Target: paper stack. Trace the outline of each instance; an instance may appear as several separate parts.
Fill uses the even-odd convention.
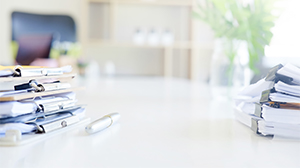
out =
[[[265,136],[275,136],[293,138],[300,138],[300,70],[298,67],[288,64],[284,66],[280,64],[271,69],[266,77],[256,83],[249,86],[239,93],[236,102],[235,114],[237,119],[249,127],[258,134]]]
[[[77,105],[74,91],[81,88],[71,86],[70,82],[76,75],[68,73],[73,69],[69,66],[58,68],[30,67],[0,67],[0,142],[13,142],[20,141],[23,135],[28,135],[43,134],[55,131],[75,124],[84,119],[85,109],[82,105]]]

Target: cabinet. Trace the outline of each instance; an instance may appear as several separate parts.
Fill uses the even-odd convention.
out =
[[[86,0],[85,9],[86,25],[85,30],[86,34],[83,42],[86,47],[96,46],[117,47],[136,49],[157,50],[161,50],[156,53],[161,55],[163,64],[162,73],[165,76],[172,76],[178,67],[174,65],[177,60],[177,64],[181,64],[183,62],[175,59],[181,57],[185,57],[186,66],[182,66],[186,69],[188,79],[196,80],[199,72],[199,49],[204,48],[211,48],[211,45],[204,42],[197,42],[196,37],[197,32],[195,24],[196,20],[192,18],[192,12],[196,5],[195,0]],[[168,43],[162,41],[164,35],[169,34],[171,40],[167,41]],[[153,33],[159,40],[154,41],[149,40],[151,33]],[[142,41],[134,37],[140,35],[142,35]],[[180,55],[175,57],[175,55]]]

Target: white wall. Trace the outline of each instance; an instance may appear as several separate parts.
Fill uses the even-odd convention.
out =
[[[78,36],[79,40],[82,35],[81,31],[80,33],[82,23],[80,24],[82,22],[81,13],[82,7],[81,9],[82,4],[82,0],[0,0],[0,64],[6,65],[8,64],[12,64],[13,60],[11,56],[10,46],[11,36],[11,13],[14,11],[19,11],[36,13],[47,14],[66,14],[72,16],[77,24]]]

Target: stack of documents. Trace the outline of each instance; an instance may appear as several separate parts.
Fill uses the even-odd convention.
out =
[[[292,138],[300,138],[300,70],[298,67],[288,64],[284,66],[280,64],[271,69],[265,78],[252,85],[249,86],[239,93],[236,102],[235,114],[237,119],[238,120],[248,126],[258,134],[265,136],[276,136]]]
[[[6,67],[0,66],[0,141],[4,141],[7,134],[12,131],[18,132],[22,135],[27,134],[48,133],[74,124],[84,119],[85,109],[82,105],[76,105],[76,96],[74,91],[81,88],[71,86],[70,82],[76,75],[68,73],[73,69],[69,66],[60,68],[30,67]]]

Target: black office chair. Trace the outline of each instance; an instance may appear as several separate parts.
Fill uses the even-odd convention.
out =
[[[21,12],[13,12],[11,16],[12,18],[12,41],[17,41],[19,45],[18,52],[16,58],[17,63],[23,65],[28,65],[32,62],[37,58],[49,58],[50,49],[53,41],[58,41],[62,42],[66,41],[71,42],[76,42],[76,26],[74,20],[70,16],[64,15],[52,15],[36,14]]]

